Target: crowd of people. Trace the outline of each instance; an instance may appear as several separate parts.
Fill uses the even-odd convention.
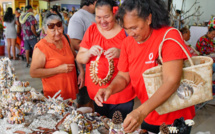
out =
[[[142,129],[158,134],[160,125],[165,122],[166,124],[171,125],[175,119],[182,117],[185,119],[192,119],[195,115],[195,110],[194,106],[183,109],[162,115],[158,114],[155,109],[165,102],[178,88],[182,74],[183,62],[187,57],[181,48],[173,41],[165,41],[162,50],[163,66],[162,70],[163,80],[163,84],[152,97],[148,97],[144,82],[142,75],[144,71],[158,65],[157,61],[158,57],[158,49],[167,30],[171,29],[170,25],[169,14],[162,0],[124,0],[120,8],[114,0],[81,0],[80,9],[76,13],[71,15],[68,11],[63,9],[59,11],[57,6],[53,6],[42,18],[43,19],[42,30],[40,34],[37,33],[37,29],[38,19],[33,15],[31,6],[26,6],[26,12],[21,14],[20,9],[16,9],[15,16],[12,12],[12,8],[8,8],[4,18],[6,25],[6,31],[8,58],[17,60],[16,52],[15,46],[23,41],[27,63],[26,67],[30,67],[30,75],[35,78],[42,78],[44,96],[51,97],[61,89],[61,96],[65,99],[71,98],[84,105],[91,103],[91,105],[95,111],[102,115],[112,118],[114,112],[118,110],[121,111],[124,121],[123,123],[124,131],[128,133],[135,131],[140,125]],[[203,55],[207,55],[215,51],[214,43],[215,31],[215,26],[210,26],[207,34],[201,37],[197,42],[196,49],[187,42],[191,36],[188,28],[184,27],[179,30],[171,30],[165,37],[177,40],[186,50],[191,56]],[[142,104],[134,110],[134,99],[137,95]],[[32,61],[29,60],[31,50],[33,52]],[[115,14],[113,9],[119,8]],[[185,133],[190,134],[191,128]],[[13,57],[10,53],[12,47]],[[20,50],[22,46],[19,46]]]
[[[27,61],[26,67],[30,67],[30,60],[35,44],[41,39],[46,36],[45,35],[44,31],[40,26],[40,20],[41,18],[41,23],[44,19],[45,15],[49,12],[60,15],[60,16],[63,21],[64,33],[67,33],[68,24],[70,17],[77,11],[74,9],[72,9],[72,14],[63,8],[59,11],[57,6],[53,6],[49,11],[47,10],[41,10],[41,11],[40,15],[36,10],[33,10],[32,6],[28,5],[24,9],[16,8],[15,10],[15,14],[13,14],[13,9],[10,7],[7,8],[7,10],[4,15],[3,19],[0,20],[4,22],[5,29],[5,33],[4,35],[7,41],[7,53],[9,58],[14,60],[18,60],[21,57]],[[12,47],[12,52],[11,50]]]

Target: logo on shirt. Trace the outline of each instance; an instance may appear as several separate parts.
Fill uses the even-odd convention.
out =
[[[154,56],[153,53],[150,53],[149,56],[149,61],[146,61],[145,64],[150,64],[154,63],[154,60],[152,60]]]

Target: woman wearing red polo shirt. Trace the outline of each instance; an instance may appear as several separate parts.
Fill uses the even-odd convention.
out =
[[[97,0],[95,11],[96,15],[96,25],[95,23],[90,26],[86,32],[82,41],[80,45],[80,49],[77,56],[77,60],[79,63],[86,64],[85,84],[87,87],[88,92],[91,99],[94,100],[94,98],[100,87],[101,88],[106,88],[117,74],[118,70],[117,67],[121,48],[121,44],[123,40],[126,36],[125,31],[121,28],[119,24],[116,23],[115,17],[113,13],[113,7],[116,2],[109,0]],[[95,104],[95,111],[110,118],[112,118],[113,113],[118,110],[121,111],[123,118],[129,113],[133,110],[134,101],[133,100],[135,96],[134,91],[130,83],[128,86],[123,88],[125,89],[122,92],[112,95],[105,103],[103,107],[100,107]],[[97,58],[99,58],[98,62],[94,60]]]
[[[161,42],[166,31],[171,28],[169,26],[169,18],[168,13],[161,0],[125,0],[119,9],[117,15],[124,28],[129,35],[123,42],[118,66],[119,72],[115,78],[107,88],[100,89],[95,97],[95,101],[98,106],[102,106],[105,101],[111,96],[117,92],[123,91],[123,88],[130,82],[142,104],[136,109],[129,113],[123,123],[124,131],[128,133],[133,131],[141,125],[141,128],[154,133],[159,133],[159,127],[163,122],[169,125],[173,123],[175,119],[182,117],[185,119],[192,119],[195,115],[195,111],[194,106],[166,114],[160,115],[154,110],[169,98],[177,89],[180,83],[181,75],[182,75],[183,61],[186,57],[183,51],[175,41],[165,41],[163,45],[162,52],[163,64],[162,66],[163,84],[151,98],[148,98],[144,83],[144,80],[142,76],[143,72],[148,69],[157,66],[156,59],[158,59],[158,49]],[[166,38],[172,38],[180,42],[188,52],[185,44],[178,31],[172,30],[168,33]]]

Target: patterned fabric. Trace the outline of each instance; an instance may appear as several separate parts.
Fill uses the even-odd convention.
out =
[[[189,51],[192,56],[198,56],[199,55],[199,51],[198,53],[197,50],[190,45],[186,40],[185,43]]]
[[[34,16],[30,15],[24,24],[22,24],[22,29],[23,33],[24,37],[23,35],[23,40],[30,40],[36,38],[36,37],[31,30],[31,25],[35,25],[36,24],[36,20]]]
[[[214,17],[209,21],[208,26],[210,27],[214,27],[215,29],[215,17]]]
[[[215,52],[215,47],[214,46],[215,44],[213,43],[213,39],[210,39],[205,35],[201,37],[200,38],[197,42],[196,45],[197,51],[201,52],[200,53],[200,55],[202,55],[206,54],[207,55],[211,53]]]

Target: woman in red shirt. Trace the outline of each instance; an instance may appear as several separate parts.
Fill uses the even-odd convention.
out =
[[[121,28],[119,24],[116,23],[115,17],[113,13],[113,7],[115,3],[114,1],[106,0],[97,0],[95,11],[96,15],[96,23],[92,24],[85,33],[84,37],[80,45],[80,49],[77,56],[77,60],[79,63],[86,64],[85,84],[87,87],[88,92],[91,99],[94,100],[94,98],[100,87],[101,88],[105,88],[109,85],[112,80],[116,75],[118,71],[117,67],[121,48],[121,44],[123,40],[126,36],[125,31]],[[110,96],[110,98],[106,100],[104,106],[100,107],[95,104],[95,111],[110,118],[112,118],[113,113],[117,110],[121,111],[123,118],[129,113],[133,110],[133,106],[134,102],[133,100],[135,96],[134,91],[129,83],[128,86],[125,86],[123,91]],[[98,56],[99,60],[95,61]],[[94,73],[93,75],[93,71],[97,71]]]
[[[124,90],[122,89],[130,82],[142,104],[139,107],[128,114],[123,124],[124,130],[127,133],[134,132],[141,124],[141,128],[154,133],[159,133],[159,128],[162,123],[170,125],[175,121],[173,120],[183,117],[186,119],[192,119],[195,114],[194,106],[166,114],[160,115],[154,110],[167,100],[178,88],[182,74],[183,64],[183,60],[187,58],[184,52],[176,42],[172,41],[165,41],[162,48],[162,56],[163,62],[162,69],[163,83],[156,92],[149,99],[148,97],[142,75],[147,69],[157,66],[158,53],[158,49],[166,31],[170,29],[168,12],[163,4],[161,0],[125,0],[119,9],[117,15],[124,28],[129,35],[123,42],[118,65],[119,72],[115,78],[107,88],[100,89],[95,97],[95,101],[97,105],[102,106],[102,103],[110,97],[108,96]],[[166,38],[173,38],[182,44],[187,51],[188,51],[184,42],[177,30],[171,30],[166,36]]]

